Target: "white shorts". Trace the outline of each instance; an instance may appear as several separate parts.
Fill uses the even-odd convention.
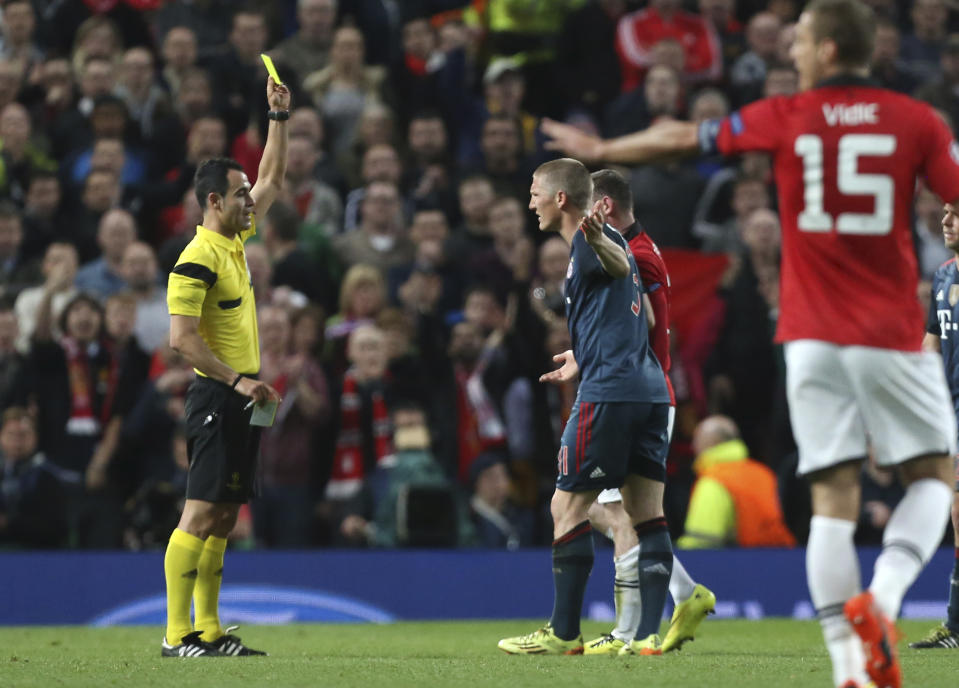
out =
[[[956,419],[948,390],[941,356],[931,352],[906,352],[858,346],[842,346],[815,340],[798,340],[786,344],[787,390],[791,423],[799,449],[799,475],[808,474],[852,460],[866,457],[870,448],[880,466],[896,465],[920,456],[932,454],[954,454],[956,450]]]
[[[622,501],[620,490],[617,488],[603,490],[597,497],[597,503],[602,504],[614,503]],[[675,418],[676,410],[674,406],[670,406],[668,412],[668,422],[667,429],[668,437],[670,441],[674,430]]]

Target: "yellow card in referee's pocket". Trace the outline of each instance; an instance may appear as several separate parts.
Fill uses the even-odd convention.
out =
[[[266,67],[269,74],[277,85],[282,85],[283,83],[278,74],[271,58],[266,54],[261,54],[260,56],[263,62]]]

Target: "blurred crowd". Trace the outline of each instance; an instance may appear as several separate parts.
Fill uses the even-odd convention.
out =
[[[563,312],[568,249],[560,238],[538,235],[527,207],[531,170],[551,156],[537,127],[541,117],[561,119],[606,136],[625,134],[662,118],[715,119],[759,97],[795,93],[798,77],[787,56],[801,4],[795,0],[648,0],[472,0],[4,0],[0,33],[0,547],[153,548],[164,546],[178,519],[187,463],[183,399],[194,373],[167,342],[166,276],[202,218],[191,185],[198,161],[231,155],[254,182],[267,126],[263,52],[270,54],[294,97],[285,188],[246,249],[257,300],[264,379],[283,394],[275,425],[263,435],[258,497],[245,509],[232,539],[237,547],[392,546],[517,547],[550,543],[549,503],[561,430],[576,395],[575,385],[545,386],[536,380],[570,344]],[[795,451],[786,411],[781,349],[771,341],[778,313],[779,229],[769,160],[754,154],[735,160],[704,158],[627,169],[639,222],[662,249],[674,283],[673,378],[678,404],[666,509],[674,535],[680,536],[696,475],[694,429],[708,414],[728,415],[747,454],[775,472],[787,523],[801,542],[808,519],[807,489],[794,478]],[[873,74],[884,86],[928,100],[952,123],[959,115],[959,34],[943,0],[870,0],[880,16]],[[924,278],[949,256],[941,244],[939,200],[925,190],[916,204],[915,239]],[[890,475],[869,468],[860,540],[874,541],[900,492]]]

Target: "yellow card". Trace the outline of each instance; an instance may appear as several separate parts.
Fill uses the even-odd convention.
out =
[[[277,85],[282,85],[283,83],[278,74],[271,58],[266,54],[261,54],[260,56],[263,62],[266,67],[269,74]]]

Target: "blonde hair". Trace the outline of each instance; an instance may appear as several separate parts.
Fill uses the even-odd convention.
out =
[[[565,192],[571,204],[582,211],[590,208],[593,191],[593,182],[588,170],[580,161],[570,158],[562,158],[544,163],[535,170],[533,176],[540,178],[545,189],[551,193],[561,191]]]
[[[386,287],[384,278],[380,270],[372,265],[360,263],[355,265],[348,270],[343,280],[339,301],[340,313],[344,316],[348,316],[351,306],[352,298],[359,287],[366,285],[373,285],[379,293],[381,304],[386,302]]]

